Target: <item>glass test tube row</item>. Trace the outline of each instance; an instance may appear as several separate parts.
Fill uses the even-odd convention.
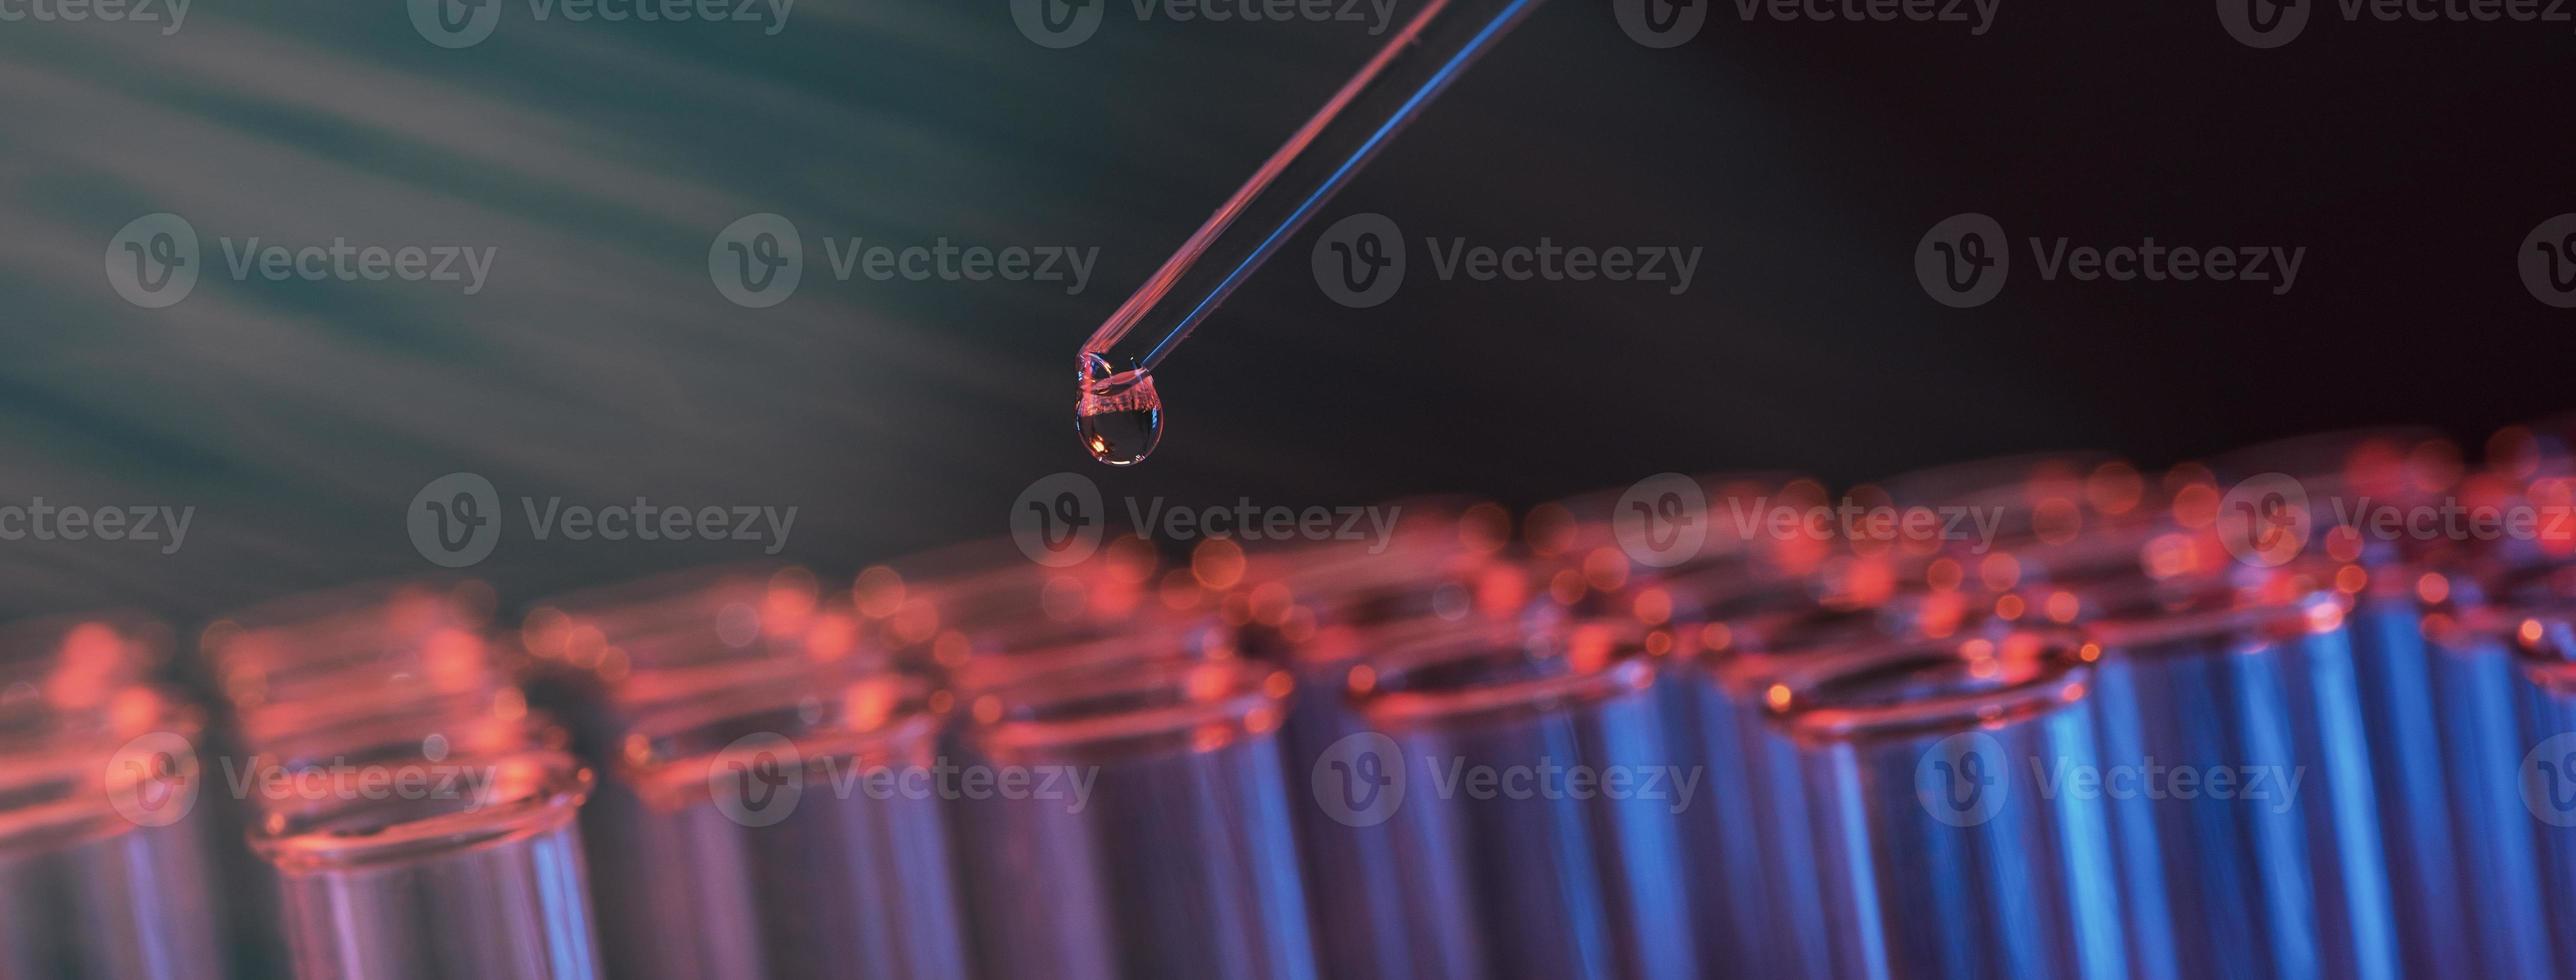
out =
[[[1695,719],[1716,781],[1742,787],[1699,835],[1706,931],[1743,970],[1807,976],[2560,976],[2576,968],[2564,956],[2565,809],[2576,791],[2546,792],[2568,767],[2546,750],[2564,732],[2562,655],[2548,646],[2568,582],[2544,554],[2569,542],[2403,535],[2334,515],[2423,506],[2445,499],[2495,500],[2438,445],[2412,433],[2374,433],[2270,447],[2143,482],[2113,465],[2058,496],[2024,473],[1990,482],[2016,496],[2029,531],[1972,560],[1970,549],[1929,548],[1884,577],[1907,583],[1868,618],[1902,628],[1872,644],[1831,636],[1852,617],[1835,608],[1683,628],[1709,689]],[[2266,487],[2264,473],[2289,474],[2314,497],[2295,509],[2221,519],[2234,487]],[[2317,554],[2265,553],[2265,524],[2296,519]],[[2565,485],[2524,471],[2500,482],[2513,494],[2564,498]],[[1852,595],[1829,580],[1810,580],[1809,596]],[[1699,589],[1686,574],[1639,591]],[[2084,496],[2087,485],[2150,489]]]
[[[1537,510],[1508,548],[1497,507],[1434,508],[1377,556],[1329,547],[1262,553],[1208,540],[1170,571],[1128,541],[1070,572],[957,555],[865,572],[846,593],[797,570],[722,570],[542,602],[507,646],[487,637],[488,592],[342,596],[228,618],[204,643],[246,749],[288,771],[350,758],[396,766],[475,760],[490,787],[452,805],[256,799],[256,839],[290,895],[284,922],[302,975],[699,976],[2544,976],[2567,969],[2568,831],[2543,817],[2576,804],[2576,761],[2542,751],[2567,728],[2565,591],[2549,547],[2388,546],[2308,508],[2317,553],[2266,566],[2258,526],[2224,521],[2227,493],[2257,471],[2303,465],[2277,450],[2151,476],[2112,461],[2054,458],[1853,490],[1845,499],[1998,508],[1989,540],[1743,535],[1671,561],[1581,499]],[[2463,487],[2536,499],[2558,492],[2545,450],[2466,475],[2406,436],[2343,439],[2300,484],[2406,501]],[[2201,772],[2297,774],[2278,797],[2117,795],[2069,789],[2068,776],[2154,763]],[[904,791],[903,777],[969,770],[1087,787],[1073,793]],[[1734,502],[1824,500],[1813,483],[1764,477],[1701,481],[1713,515]],[[1585,793],[1508,791],[1517,776],[1577,771],[1594,781]],[[2450,929],[2444,902],[2487,910]],[[593,961],[588,880],[604,942]]]

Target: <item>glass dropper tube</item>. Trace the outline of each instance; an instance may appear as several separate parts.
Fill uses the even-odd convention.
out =
[[[1454,79],[1543,0],[1430,0],[1237,190],[1086,342],[1078,354],[1078,435],[1092,456],[1110,465],[1131,465],[1144,459],[1159,442],[1163,409],[1150,374],[1170,352]]]

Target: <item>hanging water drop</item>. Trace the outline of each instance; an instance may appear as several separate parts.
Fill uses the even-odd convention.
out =
[[[1162,432],[1162,405],[1150,374],[1141,368],[1115,372],[1100,356],[1084,353],[1080,365],[1080,390],[1077,402],[1077,433],[1086,451],[1101,462],[1118,467],[1141,462],[1158,445]]]

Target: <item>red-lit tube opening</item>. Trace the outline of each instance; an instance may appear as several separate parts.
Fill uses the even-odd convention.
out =
[[[686,978],[833,975],[879,980],[963,978],[968,965],[944,813],[957,786],[937,743],[951,697],[907,676],[883,675],[841,684],[790,681],[741,685],[641,711],[623,728],[617,773],[583,814],[610,973],[620,976]]]
[[[1378,651],[1350,670],[1343,694],[1365,727],[1322,754],[1309,783],[1321,808],[1341,821],[1383,825],[1388,838],[1382,859],[1396,863],[1403,891],[1369,896],[1394,919],[1379,927],[1424,940],[1418,955],[1441,955],[1435,975],[1477,976],[1490,969],[1531,976],[1625,975],[1654,978],[1696,977],[1702,967],[1692,925],[1692,898],[1672,869],[1685,866],[1681,814],[1700,801],[1698,770],[1672,751],[1655,685],[1662,661],[1649,644],[1670,644],[1670,635],[1621,618],[1532,630],[1493,626],[1464,630]],[[1651,791],[1607,793],[1572,789],[1574,785],[1652,786]],[[1478,945],[1442,941],[1460,935],[1484,937]]]
[[[976,696],[963,732],[964,770],[987,789],[966,795],[953,810],[962,842],[958,850],[977,932],[974,947],[987,975],[1099,978],[1134,976],[1218,976],[1286,980],[1314,974],[1314,954],[1290,821],[1291,782],[1280,766],[1279,731],[1295,684],[1283,669],[1250,661],[1202,662],[1160,660],[1047,678]]]
[[[1903,640],[1822,656],[1784,668],[1764,697],[1777,722],[1801,741],[1818,742],[1900,739],[2007,724],[2068,707],[2085,697],[2091,665],[2100,651],[2072,631],[2011,631],[1996,637],[1978,636],[1952,641]]]
[[[403,976],[559,978],[595,976],[597,957],[576,813],[592,789],[592,774],[565,752],[535,747],[490,754],[460,752],[434,738],[350,748],[345,754],[279,762],[279,782],[252,834],[253,846],[275,871],[292,968],[297,977]]]

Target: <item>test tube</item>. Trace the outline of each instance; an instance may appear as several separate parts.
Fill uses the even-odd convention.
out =
[[[1703,766],[1710,775],[1706,798],[1687,815],[1685,849],[1692,870],[1687,879],[1699,942],[1698,956],[1709,969],[1727,972],[1753,970],[1787,977],[1807,945],[1782,930],[1781,896],[1768,894],[1756,812],[1775,797],[1752,777],[1756,761],[1738,738],[1741,708],[1758,710],[1759,700],[1741,701],[1712,685],[1712,666],[1738,653],[1736,631],[1821,610],[1812,579],[1782,579],[1735,563],[1713,563],[1667,575],[1630,591],[1628,612],[1641,626],[1672,626],[1666,639],[1658,640],[1655,691],[1671,758]]]
[[[751,683],[641,710],[626,726],[618,772],[583,817],[591,841],[610,971],[617,976],[690,978],[845,977],[863,980],[950,980],[968,975],[941,806],[946,768],[936,749],[947,700],[907,677],[882,675],[834,686],[803,678]]]
[[[1294,683],[1283,670],[1243,661],[1199,663],[1163,660],[979,695],[965,733],[969,768],[989,774],[986,798],[965,800],[961,860],[970,881],[982,976],[991,977],[1289,980],[1317,976],[1289,820],[1289,781],[1281,771],[1278,733]]]
[[[2464,835],[2456,842],[2481,912],[2470,951],[2481,976],[2561,976],[2576,968],[2576,943],[2561,916],[2576,908],[2576,873],[2565,831],[2569,794],[2550,792],[2574,777],[2548,749],[2576,749],[2576,737],[2548,740],[2576,726],[2567,709],[2576,686],[2567,625],[2576,609],[2576,565],[2535,559],[2528,553],[2499,548],[2494,562],[2452,572],[2449,601],[2435,603],[2424,628],[2445,670],[2436,675],[2445,721],[2458,726],[2445,734],[2444,773]]]
[[[2504,976],[2576,976],[2576,566],[2560,566],[2526,580],[2508,600],[2462,634],[2504,645],[2523,674],[2518,687],[2519,736],[2508,750],[2487,757],[2480,768],[2511,789],[2504,800],[2483,800],[2497,811],[2521,817],[2513,843],[2527,849],[2533,893],[2513,921],[2529,930],[2528,940],[2541,946],[2537,964],[2525,959]]]
[[[263,767],[289,776],[288,785],[321,785],[328,791],[265,798],[252,844],[276,875],[292,972],[301,978],[589,978],[599,974],[576,812],[591,790],[592,776],[567,753],[547,747],[489,748],[483,737],[422,739],[409,726],[370,745],[345,743],[328,755],[265,758]]]
[[[2135,974],[2150,978],[2400,977],[2396,919],[2358,674],[2350,596],[2297,569],[2104,586],[2086,595],[2088,628],[2108,653],[2094,671],[2092,706],[2105,776],[2123,779],[2127,792],[2101,791],[2120,850],[2121,881],[2130,907]]]
[[[1356,778],[1365,774],[1335,771],[1334,764],[1353,767],[1371,729],[1344,693],[1353,672],[1369,665],[1377,652],[1462,633],[1511,628],[1513,618],[1476,617],[1457,620],[1428,615],[1393,623],[1324,626],[1298,641],[1286,658],[1304,695],[1293,699],[1281,741],[1292,788],[1301,773],[1327,784],[1314,787],[1316,805],[1292,807],[1320,965],[1325,976],[1358,980],[1408,978],[1470,980],[1487,975],[1482,942],[1470,915],[1466,881],[1455,875],[1418,874],[1398,855],[1402,841],[1382,810],[1350,806],[1347,788],[1330,785],[1334,778]],[[1374,764],[1378,770],[1401,762],[1380,757]],[[1388,928],[1390,922],[1408,922],[1407,928]]]
[[[1240,573],[1228,567],[1232,546],[1203,547],[1196,565],[1227,586],[1221,615],[1243,620],[1241,645],[1289,668],[1305,696],[1294,699],[1281,739],[1291,782],[1348,761],[1346,740],[1368,729],[1342,692],[1350,672],[1384,649],[1453,633],[1512,626],[1529,606],[1528,571],[1500,555],[1509,519],[1497,504],[1437,499],[1398,502],[1397,534],[1385,546],[1333,544],[1251,553]],[[1342,809],[1299,805],[1292,808],[1320,966],[1328,977],[1463,978],[1484,976],[1483,955],[1459,883],[1405,875],[1393,828]],[[1383,923],[1409,916],[1415,927],[1389,930]]]
[[[1882,645],[1912,630],[1911,601],[1847,607],[1779,600],[1738,604],[1697,602],[1673,624],[1684,650],[1673,673],[1688,700],[1668,722],[1683,739],[1676,754],[1707,768],[1706,802],[1691,811],[1686,838],[1702,962],[1715,972],[1772,977],[1832,977],[1832,936],[1823,892],[1815,878],[1814,810],[1793,743],[1765,718],[1771,690],[1796,665]]]
[[[2015,631],[1960,639],[1900,641],[1811,663],[1775,681],[1765,698],[1770,720],[1795,741],[1816,817],[1817,874],[1832,918],[1834,976],[1888,978],[2113,978],[2130,976],[2110,838],[2099,803],[2057,791],[2040,772],[2095,764],[2097,749],[2083,712],[2095,649],[2071,634]]]
[[[1657,664],[1645,648],[1652,633],[1625,622],[1586,622],[1538,632],[1505,627],[1466,631],[1380,651],[1352,672],[1347,695],[1369,728],[1312,774],[1318,805],[1385,821],[1393,830],[1396,873],[1436,887],[1462,904],[1419,904],[1380,927],[1427,935],[1455,928],[1447,918],[1463,912],[1482,941],[1483,976],[1503,978],[1683,978],[1700,973],[1683,882],[1679,815],[1695,802],[1702,774],[1671,759],[1653,686]]]
[[[228,972],[223,923],[207,836],[211,800],[205,799],[196,715],[145,689],[129,688],[116,695],[118,719],[98,727],[75,725],[0,747],[0,976],[163,980],[224,977]]]
[[[623,976],[728,977],[741,976],[955,977],[965,969],[937,786],[928,781],[942,770],[935,741],[949,698],[890,670],[891,653],[869,634],[855,601],[823,595],[803,569],[721,567],[558,596],[537,605],[521,632],[536,662],[547,666],[544,698],[580,719],[583,749],[611,773],[582,815],[610,972]]]
[[[2357,598],[2366,638],[2355,641],[2358,655],[2380,654],[2380,675],[2363,672],[2366,719],[2382,784],[2396,783],[2381,792],[2405,976],[2469,978],[2543,976],[2546,950],[2534,861],[2511,771],[2496,762],[2520,757],[2514,707],[2522,681],[2496,630],[2483,624],[2495,613],[2484,576],[2468,564],[2439,569],[2400,563],[2375,569]],[[2394,761],[2380,754],[2406,753]]]
[[[2358,696],[2393,901],[2399,966],[2407,977],[2484,977],[2516,959],[2512,911],[2480,916],[2475,908],[2507,902],[2511,873],[2476,852],[2493,815],[2469,804],[2456,778],[2428,778],[2432,772],[2467,778],[2448,763],[2478,757],[2482,730],[2499,704],[2481,703],[2507,673],[2499,656],[2444,655],[2425,639],[2427,607],[2444,601],[2453,579],[2442,570],[2476,542],[2447,538],[2445,529],[2415,521],[2459,489],[2462,472],[2457,448],[2435,431],[2390,427],[2304,436],[2230,453],[2213,461],[2216,478],[2230,487],[2216,520],[2221,535],[2243,560],[2268,565],[2296,553],[2314,580],[2338,586],[2352,598],[2347,617]],[[2267,550],[2260,542],[2305,532],[2310,545]]]

